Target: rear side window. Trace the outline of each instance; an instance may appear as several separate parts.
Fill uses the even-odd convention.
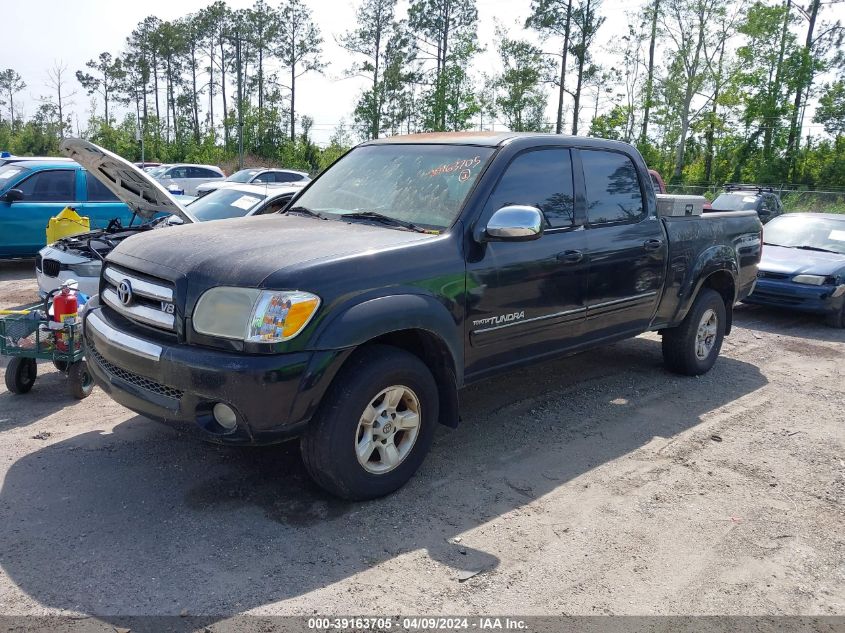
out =
[[[93,202],[113,202],[120,200],[103,184],[89,173],[86,173],[86,178],[87,200]]]
[[[645,217],[642,195],[636,169],[629,157],[619,153],[583,149],[580,153],[582,161],[585,181],[588,224],[601,224],[639,221]]]
[[[51,170],[37,172],[22,182],[18,187],[24,194],[24,200],[31,202],[67,202],[75,200],[75,170]]]
[[[221,177],[220,174],[212,170],[200,167],[188,167],[187,170],[187,178],[217,178]]]
[[[302,180],[303,176],[300,174],[293,172],[277,172],[274,174],[275,178],[274,182],[294,182]]]
[[[526,152],[516,157],[507,168],[491,197],[491,205],[494,210],[510,205],[525,205],[537,207],[544,213],[548,228],[564,228],[574,226],[574,208],[572,166],[569,149],[545,149]]]

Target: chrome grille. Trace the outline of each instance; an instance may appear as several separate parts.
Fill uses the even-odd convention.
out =
[[[42,259],[42,266],[43,274],[50,277],[57,277],[61,270],[61,264],[59,261],[52,259]]]
[[[104,269],[103,276],[105,282],[101,295],[102,301],[127,319],[164,330],[175,331],[175,311],[173,303],[174,294],[171,286],[162,281],[151,281],[134,273],[108,266]]]
[[[113,376],[148,392],[176,400],[181,399],[184,392],[180,390],[164,385],[153,380],[139,375],[116,366],[108,361],[98,352],[89,337],[86,352],[102,369]]]

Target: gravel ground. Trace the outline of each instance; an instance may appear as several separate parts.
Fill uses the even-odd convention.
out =
[[[98,390],[83,403],[69,399],[62,376],[46,363],[31,394],[17,397],[0,390],[0,615],[84,615],[209,614],[478,614],[845,614],[845,332],[826,328],[818,319],[742,306],[720,360],[707,376],[690,380],[662,370],[658,336],[650,335],[512,373],[469,388],[462,395],[462,425],[456,430],[440,429],[429,458],[409,485],[386,499],[355,505],[325,496],[307,480],[295,444],[266,449],[223,448],[200,443],[123,409]],[[0,265],[0,308],[35,299],[30,262]]]

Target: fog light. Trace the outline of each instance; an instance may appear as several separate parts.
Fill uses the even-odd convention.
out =
[[[237,425],[237,417],[235,411],[229,406],[223,403],[216,403],[213,408],[213,415],[217,423],[227,431],[231,431],[235,429]]]

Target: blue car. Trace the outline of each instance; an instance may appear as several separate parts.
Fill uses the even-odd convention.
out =
[[[46,242],[45,232],[50,218],[56,215],[67,206],[73,207],[80,215],[90,217],[91,229],[107,227],[111,220],[117,218],[125,226],[129,224],[133,216],[132,211],[99,181],[87,173],[79,164],[64,159],[44,159],[21,162],[10,162],[0,166],[0,258],[34,257]]]
[[[764,226],[764,246],[755,290],[744,302],[788,308],[825,315],[828,325],[840,328],[845,327],[845,215],[812,213],[795,213],[778,216]]]

